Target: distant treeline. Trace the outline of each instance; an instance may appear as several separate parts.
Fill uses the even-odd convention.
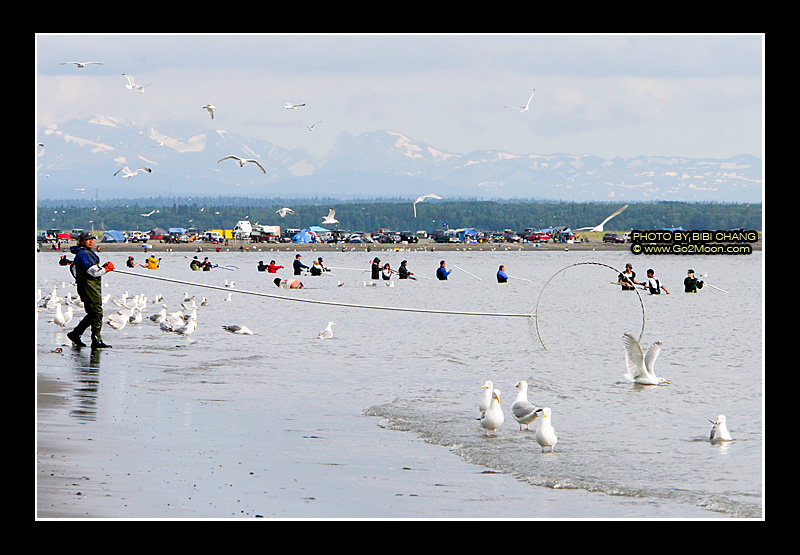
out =
[[[466,227],[489,231],[509,229],[519,231],[528,228],[571,227],[576,228],[597,225],[626,202],[562,202],[535,200],[427,200],[416,204],[418,217],[414,217],[412,199],[345,200],[339,199],[263,199],[236,197],[205,197],[201,198],[183,198],[117,199],[109,201],[71,200],[39,200],[37,206],[37,229],[149,230],[155,227],[169,228],[230,229],[240,220],[267,225],[280,225],[282,229],[320,225],[329,208],[334,208],[341,230],[372,232],[381,228],[430,232],[447,226],[451,229]],[[731,203],[655,201],[629,203],[629,208],[606,224],[606,231],[620,231],[682,227],[686,229],[762,229],[762,203]],[[281,218],[275,211],[284,206],[291,207],[297,214]]]

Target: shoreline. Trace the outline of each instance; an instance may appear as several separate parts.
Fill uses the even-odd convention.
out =
[[[254,243],[232,240],[227,244],[199,243],[164,243],[157,241],[142,243],[96,243],[95,250],[101,252],[136,252],[140,253],[175,252],[196,253],[207,252],[265,252],[296,251],[387,252],[416,251],[442,252],[465,251],[486,251],[491,252],[507,250],[512,251],[575,251],[630,252],[632,243],[604,243],[600,241],[591,241],[575,243],[439,243],[424,239],[416,244],[389,244],[377,243],[373,244],[331,243]],[[49,252],[61,254],[69,254],[69,246],[75,245],[73,240],[57,250],[46,244],[40,247],[42,253]],[[752,244],[753,252],[762,251],[763,238]]]

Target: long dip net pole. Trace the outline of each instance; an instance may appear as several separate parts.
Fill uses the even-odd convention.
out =
[[[594,265],[608,268],[620,274],[619,270],[607,264],[595,262],[579,262],[565,267],[552,275],[544,285],[538,297],[534,313],[507,313],[462,311],[431,309],[368,305],[292,297],[261,292],[237,289],[232,289],[228,287],[205,284],[115,269],[117,273],[185,285],[218,290],[228,292],[281,300],[342,307],[418,313],[476,316],[515,317],[532,319],[535,324],[537,336],[542,347],[547,350],[540,332],[538,314],[539,306],[543,293],[547,286],[556,276],[573,267],[585,265]],[[642,311],[642,325],[639,340],[643,337],[646,321],[644,305],[638,290],[634,288],[639,300]]]
[[[181,280],[114,269],[113,271],[117,273],[192,286],[221,290],[227,292],[243,294],[289,301],[345,307],[382,310],[393,311],[456,315],[510,317],[536,318],[535,314],[523,313],[504,313],[482,312],[454,311],[431,309],[410,308],[357,304],[293,297],[239,289],[233,289],[228,287],[197,283]]]

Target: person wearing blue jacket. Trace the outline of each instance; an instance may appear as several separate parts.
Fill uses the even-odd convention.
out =
[[[84,231],[79,235],[77,245],[69,248],[75,256],[69,269],[76,281],[78,295],[83,303],[86,315],[67,336],[77,348],[85,346],[80,337],[86,329],[91,327],[91,349],[107,348],[111,346],[104,343],[101,337],[103,318],[101,277],[114,269],[113,263],[107,262],[101,266],[99,256],[92,250],[94,246],[94,237],[89,231]]]
[[[294,275],[301,275],[303,269],[309,269],[309,267],[300,261],[301,255],[297,253],[294,262],[293,260],[293,265]]]
[[[497,274],[497,279],[498,283],[506,283],[508,280],[508,276],[505,271],[505,267],[504,265],[500,265]]]
[[[448,271],[445,267],[445,261],[441,259],[440,265],[436,272],[436,277],[440,280],[447,280],[449,275],[452,271]]]

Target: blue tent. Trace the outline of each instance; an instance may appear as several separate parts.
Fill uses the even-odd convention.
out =
[[[292,238],[292,243],[312,243],[317,242],[315,234],[307,229],[303,230],[296,234]]]
[[[125,242],[125,238],[123,233],[119,231],[115,230],[109,230],[104,233],[101,239],[101,243],[116,242],[121,242],[119,243]]]
[[[179,227],[170,227],[168,231],[169,234],[177,233],[178,234],[182,234],[180,235],[186,234],[187,230],[185,228]]]
[[[469,228],[461,229],[456,231],[459,237],[459,240],[463,242],[468,237],[477,237],[479,234],[479,232],[473,229]]]
[[[315,233],[325,233],[330,231],[331,230],[318,226],[309,226],[311,227],[305,229],[304,231],[309,231]]]

